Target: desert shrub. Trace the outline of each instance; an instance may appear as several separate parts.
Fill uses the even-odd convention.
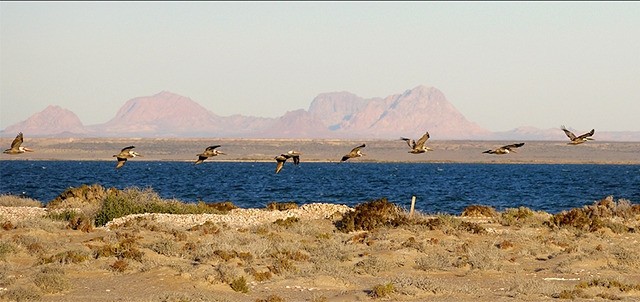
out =
[[[368,257],[358,262],[355,265],[354,271],[359,274],[367,273],[374,276],[381,272],[387,271],[393,268],[393,263],[390,262],[378,257]]]
[[[526,224],[532,224],[541,223],[541,221],[536,221],[535,212],[528,208],[523,206],[516,208],[508,208],[501,212],[499,218],[499,223],[504,226],[522,226]]]
[[[220,231],[220,227],[219,227],[214,223],[210,221],[206,221],[206,222],[200,225],[197,225],[192,227],[187,230],[190,231],[199,231],[203,234],[216,234]]]
[[[163,239],[155,242],[147,246],[148,248],[157,253],[165,256],[172,257],[179,256],[180,254],[180,248],[174,241],[166,240]]]
[[[403,215],[402,209],[398,206],[390,202],[385,198],[374,200],[357,205],[353,211],[348,212],[343,215],[342,219],[336,222],[336,227],[341,231],[346,233],[354,231],[365,230],[370,231],[385,226],[397,225],[399,220],[406,219],[406,215]]]
[[[32,254],[39,253],[43,252],[45,249],[44,244],[42,239],[36,236],[23,234],[25,235],[17,235],[12,238],[14,242],[20,246],[24,247],[28,252]]]
[[[67,229],[78,230],[85,232],[90,232],[93,228],[93,220],[85,214],[81,212],[77,211],[73,209],[65,209],[62,211],[50,212],[47,217],[54,220],[68,221]]]
[[[114,188],[109,188],[107,189],[98,184],[88,185],[84,184],[79,187],[72,187],[68,188],[57,196],[57,197],[47,203],[46,207],[51,210],[62,209],[77,209],[81,212],[85,213],[88,217],[93,217],[100,207],[104,198],[110,195],[117,195],[120,191]]]
[[[452,263],[449,256],[447,252],[443,251],[434,251],[416,259],[415,262],[415,268],[421,270],[425,271],[438,270],[446,270],[452,268]]]
[[[3,222],[1,227],[2,227],[3,230],[7,231],[15,228],[15,226],[11,221],[7,220],[8,221]]]
[[[595,278],[589,281],[582,281],[576,285],[576,288],[586,288],[595,287],[616,288],[622,292],[626,292],[634,290],[640,290],[640,284],[627,283],[618,279],[610,278],[611,279]]]
[[[230,283],[230,287],[235,291],[237,292],[248,293],[249,291],[249,287],[246,280],[244,276],[235,279]]]
[[[111,194],[104,198],[101,208],[96,215],[95,220],[95,225],[102,226],[113,219],[126,216],[131,214],[154,213],[179,214],[192,214],[213,213],[218,214],[222,212],[213,207],[208,206],[202,202],[194,204],[187,204],[177,200],[163,200],[156,192],[151,189],[147,189],[141,190],[135,187],[126,189],[116,194]]]
[[[273,224],[287,228],[288,228],[294,225],[294,223],[296,223],[300,221],[301,220],[297,217],[288,217],[285,219],[277,219],[277,220],[273,222]]]
[[[90,254],[84,251],[74,250],[70,250],[68,251],[64,251],[48,257],[42,257],[39,262],[40,264],[44,264],[57,263],[61,264],[78,263],[86,261],[90,259],[89,255]]]
[[[298,205],[294,202],[275,202],[275,201],[267,204],[266,209],[272,211],[276,211],[274,210],[281,211],[285,211],[291,209],[297,209]]]
[[[287,300],[277,295],[273,294],[268,296],[264,299],[256,299],[255,302],[284,302]]]
[[[462,217],[496,217],[498,214],[496,210],[493,207],[480,205],[471,205],[464,208],[461,214]]]
[[[230,201],[226,201],[224,202],[202,202],[203,206],[209,207],[221,213],[226,213],[234,209],[239,208]]]
[[[110,269],[115,272],[119,272],[120,273],[125,272],[129,265],[129,264],[126,260],[122,259],[119,259],[117,260],[109,266]]]
[[[254,271],[253,273],[253,277],[255,281],[261,282],[262,281],[266,281],[272,278],[273,274],[269,271],[259,272],[261,271]]]
[[[42,203],[36,200],[30,198],[13,195],[5,194],[0,194],[0,206],[11,207],[42,207]]]
[[[485,228],[480,225],[476,223],[464,221],[455,217],[451,215],[439,215],[435,218],[417,221],[415,223],[426,227],[432,230],[440,230],[447,234],[453,234],[458,231],[466,232],[473,234],[486,234],[487,232]]]
[[[633,205],[628,201],[623,199],[616,203],[611,195],[590,205],[579,208],[575,208],[553,215],[545,224],[551,228],[562,227],[570,227],[584,231],[593,232],[606,227],[617,233],[628,232],[635,230],[610,220],[615,217],[625,219],[633,218],[640,213],[640,207],[637,205]]]
[[[39,288],[32,284],[28,285],[24,285],[9,289],[0,297],[5,298],[9,301],[14,301],[18,302],[27,301],[36,301],[41,299],[43,294]]]
[[[390,283],[383,284],[379,284],[374,286],[370,293],[370,296],[374,298],[383,298],[388,297],[393,293],[395,292],[395,288],[393,284],[393,283],[388,282]]]
[[[103,257],[115,257],[121,260],[124,259],[129,259],[141,262],[144,254],[139,248],[138,237],[129,233],[116,233],[117,240],[113,242],[109,242],[102,245],[96,245],[90,246],[93,256],[96,259]]]
[[[10,243],[6,241],[2,240],[1,242],[0,240],[0,260],[5,260],[7,256],[14,252],[15,251],[15,247]]]
[[[64,291],[70,288],[71,284],[69,280],[65,275],[64,270],[56,267],[43,267],[40,272],[35,275],[33,281],[35,285],[39,287],[42,291],[44,293],[50,294]]]

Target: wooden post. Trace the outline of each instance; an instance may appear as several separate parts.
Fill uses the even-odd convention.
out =
[[[409,216],[412,217],[413,217],[415,207],[416,197],[414,194],[412,197],[411,204],[411,206]]]

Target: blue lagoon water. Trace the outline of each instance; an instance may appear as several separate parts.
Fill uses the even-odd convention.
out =
[[[121,169],[115,171],[115,161],[0,161],[0,194],[25,195],[45,203],[53,199],[69,187],[94,184],[121,189],[129,187],[151,188],[164,198],[174,198],[187,202],[205,201],[209,202],[230,201],[242,208],[261,208],[274,201],[281,202],[294,201],[300,205],[315,202],[344,204],[352,206],[374,199],[385,198],[408,209],[413,195],[417,198],[416,209],[424,213],[440,213],[459,214],[467,205],[478,204],[492,206],[498,210],[523,206],[552,213],[589,204],[612,194],[616,200],[623,198],[640,204],[640,165],[564,164],[478,164],[456,163],[366,163],[360,162],[326,163],[301,162],[298,167],[287,161],[280,174],[275,174],[275,162],[206,162],[196,166],[192,162],[140,161],[131,160]]]

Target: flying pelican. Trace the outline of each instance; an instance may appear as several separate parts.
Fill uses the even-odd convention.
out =
[[[118,164],[117,162],[116,169],[117,169],[121,168],[126,162],[128,158],[132,158],[138,156],[142,157],[143,156],[131,149],[136,148],[133,146],[130,146],[123,148],[119,154],[115,155],[113,155],[113,157],[117,157]]]
[[[21,131],[15,138],[12,142],[11,147],[11,148],[4,150],[3,153],[8,154],[19,154],[27,152],[33,152],[33,150],[26,147],[20,146],[23,142],[23,134]]]
[[[432,151],[434,150],[424,145],[426,142],[430,137],[429,133],[427,131],[417,142],[412,139],[401,137],[401,140],[405,140],[411,149],[408,153],[417,154],[424,153],[427,151]]]
[[[363,144],[352,149],[349,153],[345,155],[341,158],[341,162],[343,162],[351,158],[360,157],[366,155],[360,152],[362,151],[360,149],[365,147],[366,146],[363,142]]]
[[[514,150],[524,145],[524,143],[515,143],[517,144],[512,144],[503,146],[499,148],[492,150],[488,150],[483,152],[483,153],[494,154],[507,154],[511,152],[518,153]]]
[[[590,132],[588,132],[579,136],[576,136],[573,132],[569,131],[564,125],[560,127],[565,133],[567,136],[571,141],[566,144],[573,145],[581,144],[589,140],[594,140],[594,139],[590,137],[596,132],[593,128]]]
[[[291,150],[286,153],[275,157],[277,164],[275,172],[277,174],[281,171],[283,167],[285,162],[290,158],[294,159],[293,160],[294,165],[298,165],[300,161],[299,157],[301,154],[300,152],[292,150]]]
[[[209,157],[211,157],[219,155],[226,155],[226,154],[220,151],[219,151],[215,149],[221,146],[219,145],[213,145],[215,146],[210,146],[206,148],[204,152],[200,154],[197,154],[198,158],[195,163],[195,164],[199,164],[201,163]]]

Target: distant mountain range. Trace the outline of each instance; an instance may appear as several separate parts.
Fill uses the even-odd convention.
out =
[[[522,127],[506,132],[491,132],[468,120],[449,102],[441,91],[435,88],[420,85],[403,93],[380,98],[364,99],[348,92],[333,92],[320,94],[312,100],[308,110],[301,109],[287,112],[281,117],[269,118],[238,115],[220,116],[208,110],[190,98],[166,91],[150,96],[133,98],[125,103],[112,119],[102,124],[84,126],[76,114],[66,109],[52,105],[21,122],[9,126],[0,133],[1,137],[10,137],[21,131],[31,137],[169,137],[280,138],[366,138],[377,139],[407,137],[416,138],[426,131],[430,132],[432,139],[453,140],[561,140],[568,139],[560,129],[541,129],[530,127]],[[640,132],[596,132],[595,139],[609,141],[640,141]]]

